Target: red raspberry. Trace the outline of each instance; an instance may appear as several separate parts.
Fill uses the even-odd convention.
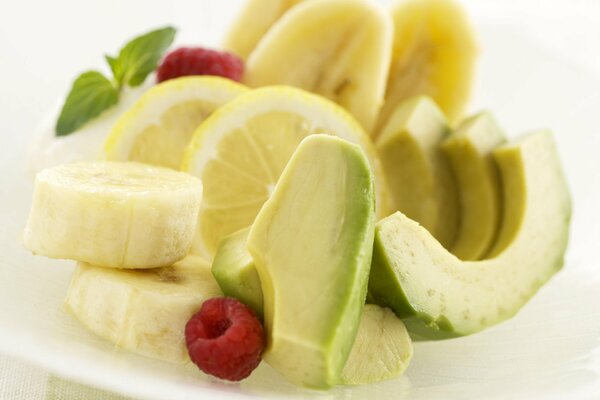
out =
[[[234,298],[226,297],[208,299],[204,302],[200,310],[188,322],[185,329],[185,336],[187,348],[192,361],[204,372],[225,380],[238,381],[244,379],[259,365],[264,344],[264,336],[263,327],[252,310],[248,307]]]
[[[237,81],[241,81],[244,69],[244,64],[242,60],[234,54],[230,53],[201,48],[189,48],[183,47],[173,51],[166,56],[157,70],[157,80],[159,83],[167,80],[183,76],[198,75],[217,75]]]

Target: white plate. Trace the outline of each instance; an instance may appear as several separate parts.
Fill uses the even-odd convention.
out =
[[[64,377],[125,394],[150,399],[187,399],[213,395],[222,398],[270,398],[288,397],[431,399],[592,398],[600,393],[600,259],[598,255],[600,240],[600,171],[598,115],[600,111],[600,81],[597,77],[533,41],[527,31],[515,29],[509,15],[494,14],[497,18],[477,19],[483,52],[472,109],[492,108],[502,124],[513,134],[540,127],[549,127],[554,130],[573,195],[575,211],[572,223],[571,240],[565,268],[513,319],[477,335],[448,341],[415,344],[415,359],[402,379],[355,388],[338,388],[325,393],[305,391],[288,384],[264,363],[251,377],[239,385],[217,382],[199,373],[193,366],[184,367],[158,362],[121,351],[90,334],[64,311],[62,304],[72,269],[72,263],[30,256],[20,245],[20,238],[30,203],[31,183],[17,168],[22,165],[24,140],[13,131],[12,137],[3,137],[0,152],[0,202],[0,351],[28,360]]]

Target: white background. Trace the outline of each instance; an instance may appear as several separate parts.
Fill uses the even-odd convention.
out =
[[[105,70],[103,54],[116,52],[126,39],[159,26],[170,24],[179,27],[178,44],[217,46],[221,35],[241,2],[232,0],[213,1],[203,0],[186,1],[148,0],[121,1],[113,0],[94,1],[72,0],[41,1],[23,0],[18,1],[0,0],[0,145],[3,150],[0,165],[2,171],[20,175],[23,151],[37,124],[65,93],[78,73],[91,68]],[[541,48],[572,65],[571,73],[600,78],[600,0],[510,0],[506,1],[464,0],[464,4],[478,27],[485,21],[486,27],[497,25],[516,38],[524,34]],[[507,101],[498,107],[497,112],[509,130],[520,130],[549,125],[559,131],[559,138],[566,136],[569,126],[576,126],[577,106],[568,112],[572,122],[560,116],[560,111],[548,106],[547,115],[538,99],[577,94],[571,101],[586,110],[594,109],[589,104],[600,104],[599,86],[591,85],[589,91],[571,91],[558,74],[554,82],[550,71],[543,84],[535,86],[542,94],[532,101],[530,113],[516,113]],[[493,84],[493,76],[484,75],[478,82],[472,109],[495,106],[488,99],[504,97],[508,99],[512,93],[527,93],[527,79],[536,79],[525,74],[522,79]],[[11,380],[4,388],[13,388],[26,376],[33,382],[43,381],[45,376],[40,370],[13,363],[8,359],[0,358],[0,375]],[[598,175],[598,170],[586,170],[583,162],[569,174],[580,206],[593,201],[592,194],[598,192],[597,179],[592,181],[593,186],[587,193],[579,182],[589,177],[581,174]],[[518,77],[520,68],[529,69],[519,63],[523,54],[507,52],[498,71],[507,70],[507,76]],[[591,124],[586,124],[590,150],[583,155],[593,168],[599,164],[591,162],[593,153],[598,151],[600,132]],[[576,241],[571,246],[572,263],[585,262],[583,245]],[[585,230],[595,240],[600,237],[596,214],[590,216],[594,223]],[[0,209],[7,207],[6,197],[10,195],[11,187],[0,187]],[[582,146],[581,142],[573,144],[564,139],[565,152],[571,151],[569,146]],[[485,91],[489,88],[507,92],[492,96]],[[5,373],[2,364],[11,366],[12,374]],[[496,50],[482,47],[483,54]],[[0,269],[0,281],[7,278]],[[32,385],[24,389],[37,391]]]
[[[81,72],[90,68],[107,70],[102,55],[116,53],[125,40],[138,34],[163,25],[173,25],[179,28],[177,43],[193,45],[218,46],[221,37],[243,0],[178,0],[101,0],[90,1],[78,0],[0,0],[0,119],[3,123],[2,143],[9,138],[12,146],[21,145],[28,139],[44,114],[48,112],[67,91],[72,81]],[[582,68],[600,76],[600,0],[461,0],[477,25],[484,20],[488,23],[509,24],[515,32],[525,31],[542,46],[571,60]],[[508,59],[507,64],[518,61]]]

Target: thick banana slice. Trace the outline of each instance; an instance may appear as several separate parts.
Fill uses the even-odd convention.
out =
[[[446,114],[450,122],[455,122],[461,117],[469,97],[472,83],[477,52],[475,37],[467,17],[461,7],[452,0],[409,0],[398,3],[392,10],[394,25],[394,36],[391,65],[387,85],[384,104],[378,122],[378,130],[382,128],[399,102],[416,95],[427,95],[433,98]]]
[[[244,59],[249,56],[263,36],[276,21],[290,8],[304,0],[247,0],[246,4],[230,28],[223,44],[223,48],[232,52]]]
[[[276,84],[285,84],[299,87],[327,97],[349,110],[354,115],[367,131],[371,131],[382,103],[391,54],[392,32],[392,22],[390,16],[374,3],[368,0],[312,0],[296,5],[273,25],[248,59],[244,82],[253,87]]]
[[[189,360],[184,338],[185,325],[192,315],[199,310],[203,302],[209,298],[223,295],[210,272],[210,265],[196,256],[187,258],[169,267],[136,271],[111,269],[79,263],[74,273],[66,299],[67,308],[88,328],[97,335],[110,341],[122,348],[150,357],[167,361],[183,363]]]
[[[190,246],[195,230],[201,200],[202,188],[200,181],[191,175],[164,168],[135,163],[111,162],[84,162],[64,165],[44,170],[36,176],[32,207],[24,234],[24,244],[32,253],[54,258],[63,258],[86,262],[105,267],[128,268],[147,268],[167,266],[185,257]]]

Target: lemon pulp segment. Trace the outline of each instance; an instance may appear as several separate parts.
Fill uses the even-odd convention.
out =
[[[211,76],[192,76],[168,80],[153,87],[143,94],[131,108],[121,116],[106,139],[104,147],[104,158],[116,161],[134,161],[176,169],[179,169],[184,150],[189,142],[193,133],[200,124],[219,107],[248,90],[245,86],[224,78]]]
[[[199,230],[194,248],[207,257],[214,255],[220,240],[227,235],[251,225],[263,204],[270,196],[283,170],[299,144],[304,138],[312,134],[327,134],[340,137],[361,146],[370,162],[377,184],[378,217],[381,218],[389,214],[387,188],[376,152],[368,136],[350,114],[332,102],[299,89],[283,86],[276,86],[256,89],[243,95],[215,112],[198,128],[185,152],[181,169],[202,179],[204,187],[204,196],[199,218]]]

